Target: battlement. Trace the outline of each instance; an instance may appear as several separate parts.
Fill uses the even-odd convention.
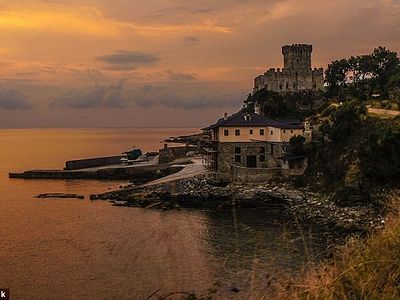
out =
[[[282,54],[285,55],[289,54],[290,53],[294,53],[307,52],[311,53],[313,51],[313,47],[312,45],[304,44],[294,44],[290,45],[286,45],[282,47]]]
[[[324,69],[322,68],[314,68],[312,71],[313,75],[316,76],[323,76],[324,74]]]

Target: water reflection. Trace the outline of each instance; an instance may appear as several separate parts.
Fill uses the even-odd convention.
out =
[[[252,285],[259,284],[254,280],[262,280],[266,277],[295,274],[301,270],[303,266],[311,261],[315,263],[315,257],[324,257],[319,254],[325,251],[329,243],[321,228],[313,228],[304,224],[300,224],[286,216],[281,208],[272,208],[270,209],[251,209],[239,210],[235,209],[215,212],[208,212],[209,224],[206,238],[210,246],[210,251],[216,263],[220,265],[217,277],[226,285],[237,286],[242,290],[247,290]]]

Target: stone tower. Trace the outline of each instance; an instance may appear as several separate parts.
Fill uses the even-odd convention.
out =
[[[254,81],[254,92],[264,89],[281,93],[290,93],[302,91],[316,91],[324,89],[324,83],[323,68],[312,68],[311,56],[313,49],[313,45],[301,44],[294,44],[292,45],[287,45],[282,47],[283,61],[284,68],[280,69],[270,68],[265,73],[256,77]]]
[[[287,45],[282,47],[282,52],[284,59],[284,69],[289,70],[311,70],[311,54],[313,49],[312,45],[300,44],[296,44],[291,46]]]

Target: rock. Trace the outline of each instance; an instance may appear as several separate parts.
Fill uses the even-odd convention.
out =
[[[105,199],[119,201],[125,206],[139,207],[156,209],[199,208],[205,208],[222,209],[234,206],[242,208],[272,207],[281,206],[287,214],[300,219],[337,228],[337,232],[346,233],[353,231],[361,231],[366,228],[375,228],[382,226],[381,219],[374,215],[368,208],[360,206],[356,208],[340,207],[334,202],[332,197],[295,189],[288,184],[279,185],[259,184],[255,185],[247,184],[222,184],[203,177],[195,177],[143,188],[125,188],[121,190],[97,195],[91,195],[91,199]]]
[[[43,194],[40,194],[35,197],[38,198],[56,198],[73,199],[84,199],[84,196],[75,194],[59,193],[47,193]]]
[[[125,205],[129,202],[125,201],[114,201],[113,207],[114,206],[127,206]]]

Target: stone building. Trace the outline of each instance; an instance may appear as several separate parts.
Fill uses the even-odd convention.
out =
[[[287,150],[288,143],[291,137],[299,135],[303,135],[303,127],[301,123],[297,121],[290,121],[288,122],[272,120],[255,113],[249,113],[241,111],[229,117],[226,115],[214,124],[203,129],[204,132],[210,136],[210,141],[206,149],[207,153],[206,157],[207,165],[217,175],[218,179],[226,181],[244,181],[246,182],[265,181],[277,176],[287,175],[298,172],[302,173],[305,169],[304,158],[294,158],[289,156]]]
[[[282,47],[282,52],[284,60],[284,65],[283,69],[277,68],[279,69],[272,68],[268,70],[263,74],[256,77],[254,81],[254,92],[264,88],[271,91],[280,92],[293,92],[309,90],[313,90],[315,91],[323,89],[324,85],[324,72],[323,68],[316,68],[312,69],[311,61],[311,57],[313,49],[312,45],[302,44],[294,44],[292,45],[287,45]]]

